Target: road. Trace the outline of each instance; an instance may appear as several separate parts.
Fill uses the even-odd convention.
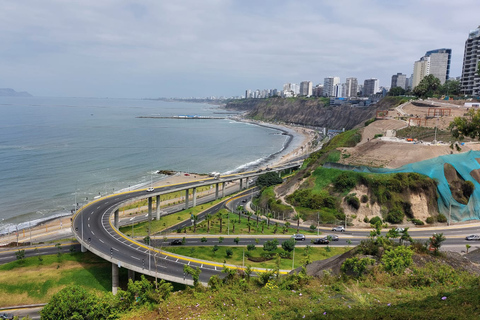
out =
[[[114,211],[127,202],[195,187],[238,180],[247,177],[253,178],[265,172],[248,172],[227,176],[222,176],[219,180],[211,178],[175,185],[170,185],[155,189],[152,193],[144,190],[139,190],[116,194],[96,200],[83,207],[74,217],[72,223],[72,228],[77,239],[86,249],[120,267],[153,276],[158,276],[167,280],[182,283],[193,284],[191,277],[184,274],[184,265],[201,268],[200,282],[206,284],[212,275],[220,275],[223,268],[223,264],[209,262],[171,254],[157,250],[142,243],[133,240],[120,233],[113,225],[111,218]],[[272,168],[272,171],[278,171],[298,166],[299,165],[286,165]]]

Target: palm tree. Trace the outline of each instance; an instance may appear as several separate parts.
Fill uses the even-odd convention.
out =
[[[248,233],[250,233],[252,224],[252,222],[248,221],[247,224],[248,229]]]
[[[266,223],[265,220],[263,220],[261,221],[262,231],[262,235],[264,232],[264,228]]]
[[[259,219],[259,214],[260,213],[256,212],[256,225],[258,229]]]
[[[222,231],[222,221],[224,217],[223,213],[219,211],[217,214],[217,219],[219,220],[220,226],[219,232],[221,235]]]
[[[205,217],[205,219],[207,222],[207,233],[209,233],[210,227],[210,222],[212,218],[212,216],[211,215],[207,213]]]
[[[267,216],[267,228],[269,228],[269,223],[271,218],[273,217],[271,213],[267,213],[266,218]]]
[[[296,231],[298,234],[299,230],[299,226],[300,218],[301,218],[299,214],[298,213],[293,217],[294,218],[292,219],[297,221],[297,231]]]
[[[238,222],[240,223],[241,222],[240,218],[241,220],[241,213],[243,212],[243,208],[242,206],[238,206],[237,209],[239,218]]]
[[[199,216],[195,215],[192,214],[191,218],[192,218],[194,226],[194,231],[193,231],[195,234],[196,230],[196,223],[198,219],[198,217]]]
[[[247,218],[248,220],[246,221],[250,222],[250,217],[251,219],[252,213],[249,211],[246,212]]]
[[[277,221],[274,226],[273,232],[275,235],[278,229],[278,227],[279,225]]]
[[[286,234],[284,233],[288,232],[289,226],[290,228],[290,224],[287,220],[287,222],[285,222],[283,230],[283,234]]]

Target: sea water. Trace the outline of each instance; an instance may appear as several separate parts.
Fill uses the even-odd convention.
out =
[[[34,97],[30,98],[10,97],[0,97],[0,232],[30,221],[37,222],[56,216],[69,214],[74,207],[75,202],[81,205],[99,196],[147,185],[162,177],[154,172],[164,169],[185,172],[206,173],[214,171],[225,173],[237,171],[258,164],[283,148],[287,138],[277,130],[226,119],[192,120],[140,118],[144,116],[174,116],[181,115],[224,116],[219,108],[208,104],[125,99],[51,98]]]

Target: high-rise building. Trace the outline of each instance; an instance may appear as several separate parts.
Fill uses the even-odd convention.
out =
[[[308,97],[312,96],[312,86],[313,86],[311,81],[302,81],[300,84],[300,88],[299,95]]]
[[[379,83],[378,79],[374,78],[370,78],[372,79],[368,79],[364,80],[364,89],[363,94],[364,96],[368,96],[376,94],[379,90]]]
[[[355,97],[357,96],[358,88],[358,82],[357,78],[351,77],[350,78],[346,78],[345,89],[345,93],[344,97]]]
[[[319,84],[314,87],[312,91],[313,91],[313,95],[317,97],[319,97],[323,96],[323,84]]]
[[[328,77],[324,79],[324,84],[323,95],[329,97],[334,97],[335,95],[335,85],[340,83],[340,78],[338,77]]]
[[[338,98],[345,97],[345,84],[343,83],[339,83],[334,86],[334,94],[333,96]]]
[[[468,37],[465,43],[465,47],[462,71],[461,86],[461,90],[463,94],[468,95],[480,95],[480,74],[479,76],[478,71],[480,60],[480,25],[478,28],[470,32]]]
[[[397,73],[397,74],[392,76],[391,84],[391,88],[400,87],[404,89],[408,88],[407,87],[407,80],[406,75],[401,73]]]
[[[443,48],[429,51],[426,52],[425,56],[421,57],[420,60],[414,63],[414,69],[412,85],[412,89],[416,87],[424,77],[431,74],[432,75],[439,79],[441,84],[444,84],[449,78],[450,67],[451,57],[451,49],[447,49]]]

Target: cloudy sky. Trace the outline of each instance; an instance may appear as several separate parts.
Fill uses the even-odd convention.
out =
[[[0,5],[0,88],[10,87],[18,91],[27,91],[37,96],[64,96],[137,98],[150,97],[229,96],[242,95],[246,89],[281,88],[284,83],[309,80],[316,84],[328,76],[340,76],[343,83],[346,77],[357,77],[362,84],[365,78],[378,78],[381,85],[390,86],[391,76],[399,71],[410,76],[413,70],[413,63],[429,50],[443,48],[452,48],[451,76],[460,76],[465,42],[469,31],[480,26],[480,0],[336,0],[306,0],[298,1],[276,0],[149,0],[142,1],[106,0],[1,0]]]

